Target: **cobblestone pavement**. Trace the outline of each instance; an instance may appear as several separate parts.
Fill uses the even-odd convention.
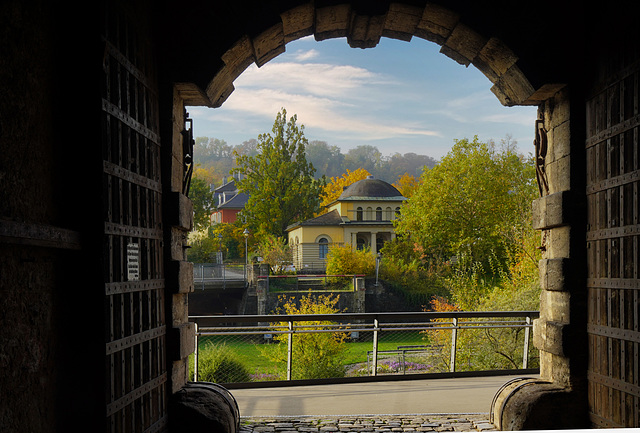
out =
[[[365,432],[441,432],[496,431],[495,426],[489,422],[489,414],[455,415],[374,415],[327,417],[290,417],[264,418],[241,417],[240,433],[298,433]]]

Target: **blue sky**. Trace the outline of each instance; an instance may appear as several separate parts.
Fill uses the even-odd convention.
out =
[[[305,135],[309,141],[322,140],[341,148],[342,154],[359,145],[374,145],[385,155],[412,152],[439,159],[449,151],[455,139],[478,137],[482,141],[493,140],[497,142],[509,135],[518,142],[518,149],[524,154],[533,153],[534,122],[536,117],[536,107],[503,107],[490,90],[491,82],[473,66],[467,68],[440,54],[438,45],[418,38],[408,42],[384,38],[375,49],[351,49],[344,38],[316,42],[311,36],[287,44],[286,52],[259,68],[253,64],[234,82],[235,90],[221,108],[189,107],[188,111],[194,122],[194,135],[223,139],[230,145],[236,145],[271,130],[277,112],[284,107],[289,115],[297,114],[299,124],[305,125]]]

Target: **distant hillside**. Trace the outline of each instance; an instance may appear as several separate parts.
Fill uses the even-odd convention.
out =
[[[383,156],[376,146],[362,145],[350,150],[344,155],[337,146],[330,146],[324,141],[311,141],[306,150],[307,160],[311,162],[316,169],[316,177],[326,176],[331,177],[341,176],[347,169],[352,171],[360,168],[364,168],[375,177],[392,183],[405,173],[419,177],[424,167],[431,168],[437,164],[436,160],[429,156],[410,153]],[[199,137],[195,139],[194,158],[197,165],[208,172],[210,180],[216,185],[220,185],[225,177],[229,177],[229,172],[234,165],[234,151],[242,155],[257,155],[257,140],[253,139],[246,141],[239,145],[231,146],[221,139],[205,137]]]

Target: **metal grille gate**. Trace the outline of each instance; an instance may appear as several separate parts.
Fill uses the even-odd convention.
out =
[[[616,78],[601,86],[587,102],[587,192],[588,214],[587,242],[588,254],[588,337],[589,341],[588,394],[592,423],[602,427],[640,427],[639,416],[640,385],[639,380],[640,248],[640,149],[638,145],[640,120],[639,104],[640,94],[640,62],[608,76]]]
[[[102,32],[103,44],[102,118],[104,250],[105,328],[106,381],[105,388],[107,432],[150,432],[166,430],[167,404],[166,336],[162,241],[160,150],[158,110],[158,92],[151,46],[150,28],[146,14],[136,13],[126,3],[106,2]]]

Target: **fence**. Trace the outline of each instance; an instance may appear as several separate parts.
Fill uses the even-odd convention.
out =
[[[191,363],[193,381],[204,380],[235,386],[263,386],[267,383],[316,383],[390,379],[388,376],[421,377],[468,375],[472,372],[487,374],[535,374],[538,362],[537,351],[530,346],[530,334],[533,319],[540,315],[535,311],[511,311],[507,312],[449,312],[330,314],[297,315],[231,316],[195,316],[188,318],[196,324],[195,343],[196,350]]]
[[[296,292],[313,290],[340,291],[355,291],[364,289],[364,275],[357,274],[339,275],[313,274],[297,274],[293,275],[272,275],[258,276],[257,279],[266,282],[266,290],[269,292],[285,292],[289,291]]]
[[[199,263],[201,264],[193,264],[194,287],[202,289],[209,285],[213,285],[225,288],[228,283],[238,284],[247,281],[247,270],[245,265],[227,264]]]

